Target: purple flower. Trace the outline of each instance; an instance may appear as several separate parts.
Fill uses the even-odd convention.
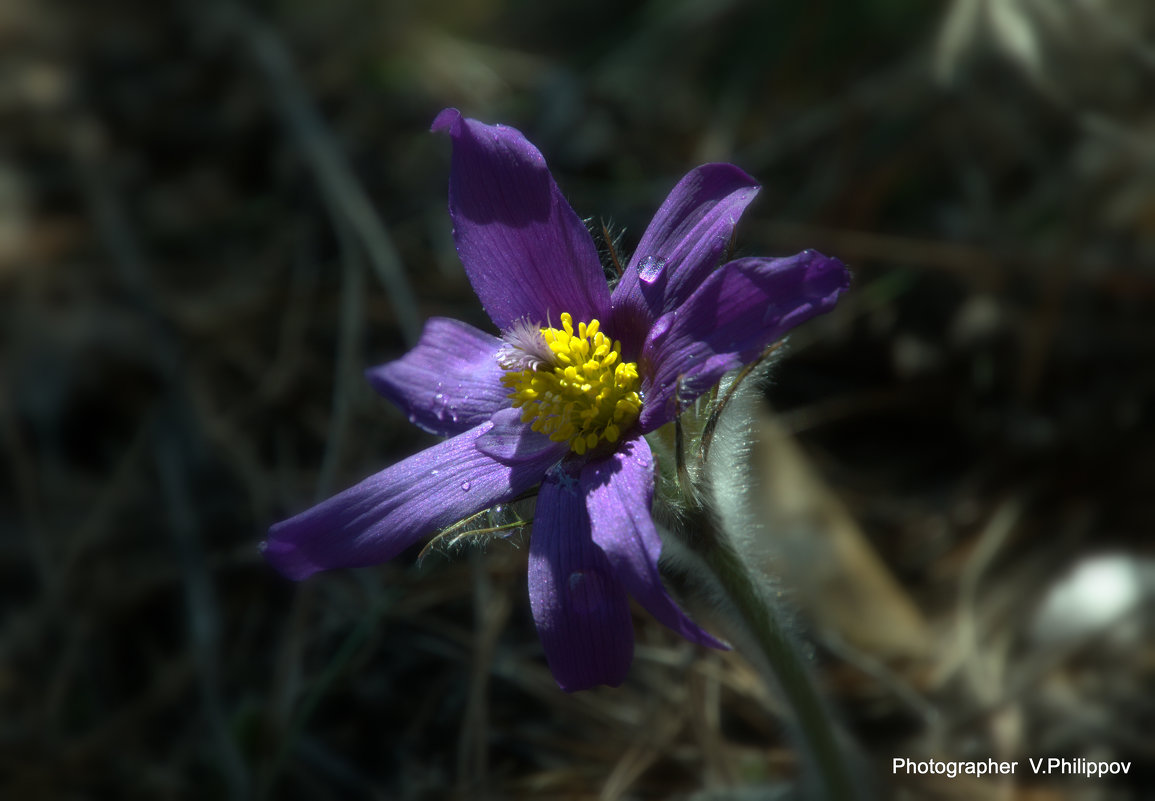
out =
[[[644,435],[675,419],[681,405],[712,388],[727,371],[749,363],[792,327],[831,308],[850,280],[842,263],[809,250],[783,259],[741,258],[718,267],[739,217],[759,189],[750,177],[730,164],[706,164],[683,177],[658,211],[616,287],[610,291],[590,233],[560,193],[539,151],[513,128],[484,125],[449,108],[436,117],[432,129],[449,133],[453,142],[449,203],[457,249],[472,286],[501,335],[496,337],[453,319],[431,318],[415,348],[400,359],[367,371],[371,384],[425,430],[448,438],[271,529],[263,553],[276,569],[295,580],[321,570],[386,562],[433,532],[539,486],[529,552],[529,600],[547,660],[559,685],[567,691],[622,683],[633,657],[629,595],[661,622],[695,643],[726,647],[691,621],[668,595],[658,573],[661,542],[651,516],[655,463]]]

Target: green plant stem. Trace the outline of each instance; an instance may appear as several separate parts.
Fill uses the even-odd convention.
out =
[[[755,648],[792,711],[799,744],[810,759],[810,768],[822,790],[817,797],[839,801],[864,798],[866,794],[860,783],[855,781],[849,756],[840,742],[838,728],[820,694],[797,646],[781,624],[771,602],[760,589],[749,569],[728,545],[716,539],[699,552],[718,581],[721,588],[741,619],[751,640],[749,647]]]

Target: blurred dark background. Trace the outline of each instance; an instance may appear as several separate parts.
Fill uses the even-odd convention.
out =
[[[624,688],[563,695],[546,671],[525,602],[524,548],[511,543],[320,577],[294,587],[263,565],[256,547],[268,525],[431,442],[363,383],[361,369],[401,355],[427,316],[446,315],[489,327],[454,255],[446,206],[449,142],[426,131],[441,107],[518,127],[541,149],[577,213],[621,227],[628,250],[676,179],[702,161],[734,161],[765,186],[738,232],[741,254],[784,255],[811,246],[851,264],[856,284],[834,313],[799,330],[774,376],[762,455],[772,533],[767,559],[833,703],[861,744],[887,799],[1152,799],[1155,717],[1155,425],[1155,7],[1144,0],[981,0],[532,2],[491,0],[173,3],[6,0],[0,9],[0,791],[3,799],[769,799],[797,776],[798,762],[775,717],[781,708],[737,655],[701,652],[639,614],[637,662]],[[894,757],[1021,760],[1013,780],[890,775]],[[1104,779],[1030,775],[1027,757],[1132,760],[1131,774]]]

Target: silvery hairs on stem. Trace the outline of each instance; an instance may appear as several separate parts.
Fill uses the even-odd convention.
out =
[[[783,605],[776,581],[763,569],[773,553],[773,536],[758,505],[759,479],[753,452],[763,394],[775,361],[783,355],[785,339],[769,346],[755,362],[725,375],[716,388],[690,405],[667,427],[649,435],[659,466],[653,513],[663,542],[662,573],[674,579],[689,609],[706,609],[703,617],[710,620],[762,675],[765,685],[780,696],[793,716],[786,722],[805,765],[801,797],[862,800],[873,796],[864,763],[812,681],[808,652],[795,634],[794,615]]]

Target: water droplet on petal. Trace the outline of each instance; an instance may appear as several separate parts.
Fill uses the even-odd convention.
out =
[[[460,486],[463,491],[469,491],[471,487],[471,482],[467,480],[462,482]]]
[[[446,396],[441,392],[437,392],[433,398],[431,404],[432,411],[437,420],[442,421],[445,419],[447,412],[447,403]]]
[[[644,258],[639,265],[638,270],[639,279],[644,283],[649,284],[653,284],[660,276],[667,262],[665,258],[659,256],[651,255]]]
[[[583,570],[577,570],[570,573],[567,583],[569,605],[572,611],[581,614],[595,614],[603,607],[609,595],[610,589],[603,575],[596,570],[587,571]]]
[[[429,472],[431,476],[436,476],[441,472],[437,469],[433,469]]]

